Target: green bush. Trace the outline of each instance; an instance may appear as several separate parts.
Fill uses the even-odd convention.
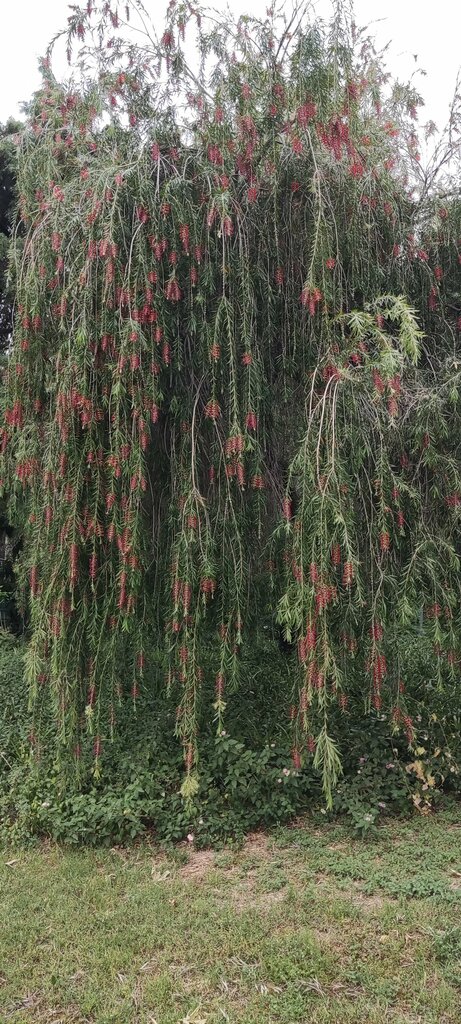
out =
[[[45,692],[41,704],[41,722],[31,723],[23,677],[23,644],[7,633],[0,633],[0,835],[4,841],[25,843],[43,835],[66,844],[108,844],[130,842],[146,834],[165,844],[176,843],[192,833],[196,846],[215,845],[242,839],[251,829],[286,822],[303,811],[324,809],[320,775],[314,770],[312,757],[307,757],[299,771],[291,764],[289,728],[282,713],[280,694],[286,685],[282,674],[289,671],[290,655],[281,655],[276,665],[263,648],[249,656],[241,671],[255,709],[249,721],[237,708],[227,731],[218,736],[203,731],[198,792],[187,802],[180,796],[183,762],[180,742],[171,739],[171,720],[175,710],[155,701],[150,683],[136,708],[128,700],[118,709],[124,723],[122,734],[104,743],[99,774],[95,775],[91,735],[84,740],[77,768],[73,759],[65,763],[52,741],[52,710]],[[452,689],[436,690],[437,712],[427,713],[424,698],[427,686],[425,651],[408,649],[413,669],[406,699],[417,728],[411,750],[403,733],[393,732],[388,716],[373,711],[366,716],[359,695],[344,714],[338,709],[335,728],[343,740],[341,752],[345,771],[335,791],[333,815],[343,814],[360,835],[372,830],[383,815],[428,810],[446,789],[456,795],[460,790],[461,741],[457,695]],[[271,703],[261,704],[262,692],[270,678]]]

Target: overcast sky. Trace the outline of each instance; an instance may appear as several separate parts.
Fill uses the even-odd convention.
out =
[[[426,76],[417,79],[416,83],[426,102],[426,109],[420,113],[422,121],[433,119],[439,127],[445,123],[458,69],[461,65],[461,0],[355,0],[356,21],[360,25],[373,24],[379,46],[391,42],[388,60],[388,69],[402,79],[407,79],[417,65],[425,70]],[[39,82],[37,61],[53,34],[65,25],[68,13],[68,0],[2,0],[0,23],[0,122],[4,122],[10,115],[19,115],[21,101],[27,100]],[[232,11],[239,13],[245,10],[264,13],[269,0],[231,0]],[[317,0],[316,7],[321,16],[329,16],[330,0]],[[164,7],[162,0],[145,0],[146,6],[157,13]],[[213,0],[212,7],[225,7],[223,0]],[[419,59],[416,66],[413,55]]]

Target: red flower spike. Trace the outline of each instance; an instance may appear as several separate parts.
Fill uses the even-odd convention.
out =
[[[205,417],[214,420],[218,419],[221,414],[220,404],[215,399],[211,399],[205,407]]]
[[[168,300],[172,302],[179,302],[182,296],[181,290],[175,277],[172,277],[168,282],[165,289],[165,295]]]
[[[333,566],[339,567],[341,563],[341,549],[339,544],[335,543],[332,547],[331,552],[331,558]]]
[[[390,534],[386,531],[381,531],[379,538],[379,543],[381,552],[385,552],[389,551],[390,545]]]
[[[354,577],[354,572],[353,563],[349,561],[344,563],[342,581],[342,585],[347,588],[352,584]]]
[[[292,503],[290,498],[284,497],[282,504],[282,511],[283,517],[287,522],[291,520],[292,516]]]
[[[292,753],[292,759],[293,765],[295,770],[300,770],[302,766],[301,757],[299,750],[297,748],[293,748]]]

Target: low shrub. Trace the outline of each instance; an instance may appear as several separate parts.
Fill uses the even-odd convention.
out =
[[[97,774],[94,769],[92,736],[83,741],[79,762],[66,762],[53,744],[52,710],[43,700],[40,723],[31,723],[23,677],[23,643],[7,633],[0,633],[0,836],[4,842],[27,843],[44,836],[66,844],[109,844],[130,842],[148,834],[161,843],[172,844],[192,835],[198,847],[242,840],[248,831],[288,821],[305,811],[325,811],[320,776],[309,757],[298,771],[291,762],[289,727],[281,713],[280,693],[287,689],[280,675],[288,669],[285,655],[275,664],[263,649],[247,667],[255,713],[250,722],[237,714],[220,736],[203,732],[198,792],[186,802],[182,797],[183,759],[180,741],[171,740],[174,709],[156,701],[154,686],[147,686],[136,707],[129,700],[118,709],[125,725],[118,735],[105,743]],[[446,790],[456,796],[460,790],[461,741],[457,694],[448,688],[437,691],[437,712],[425,710],[424,652],[414,652],[412,683],[406,696],[416,729],[411,750],[403,733],[393,730],[385,713],[365,712],[360,698],[351,701],[346,714],[338,709],[335,731],[339,738],[344,771],[334,795],[333,815],[343,815],[360,835],[372,830],[383,815],[409,813],[414,809],[427,814]],[[273,702],[256,714],[269,672]]]

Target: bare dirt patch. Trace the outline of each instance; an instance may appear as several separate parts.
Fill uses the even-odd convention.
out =
[[[179,868],[178,874],[182,879],[200,880],[206,877],[216,866],[216,852],[212,850],[195,850],[193,848],[188,851],[189,855],[187,863]],[[268,837],[262,833],[254,833],[249,835],[242,849],[236,856],[236,863],[232,870],[234,870],[238,863],[248,857],[254,858],[256,862],[255,869],[262,860],[271,856],[271,852]]]
[[[216,854],[213,850],[199,850],[197,851],[191,851],[188,861],[185,865],[181,866],[178,873],[181,878],[188,880],[200,881],[208,875],[214,867]]]

